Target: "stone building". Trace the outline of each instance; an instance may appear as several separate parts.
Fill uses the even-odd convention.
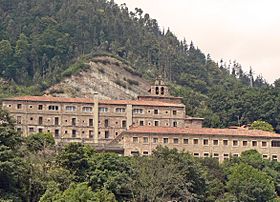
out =
[[[254,149],[261,153],[264,159],[280,160],[280,135],[270,132],[255,130],[250,130],[247,128],[233,128],[225,129],[203,128],[180,128],[162,127],[140,126],[135,126],[124,132],[121,135],[113,141],[118,142],[122,142],[124,148],[124,155],[149,155],[158,145],[167,146],[170,148],[175,148],[181,151],[185,150],[197,157],[210,157],[217,158],[220,162],[231,157],[229,156],[234,156],[238,157],[242,152],[250,149]]]
[[[102,100],[86,98],[65,98],[46,96],[26,96],[10,98],[2,100],[2,106],[9,111],[16,121],[16,128],[25,136],[38,132],[51,132],[54,136],[57,143],[78,142],[88,143],[96,145],[104,144],[108,146],[116,144],[122,147],[125,155],[149,155],[156,146],[161,145],[165,145],[172,148],[189,151],[195,156],[203,157],[212,156],[221,160],[228,158],[232,155],[237,156],[243,151],[249,149],[256,149],[263,154],[264,158],[271,158],[277,160],[280,156],[277,147],[280,147],[280,136],[273,133],[243,129],[218,129],[202,128],[203,118],[198,118],[186,116],[187,113],[181,97],[174,97],[169,94],[168,86],[161,80],[157,80],[151,87],[148,95],[141,95],[135,100]]]
[[[102,100],[83,98],[66,98],[46,96],[26,96],[10,98],[2,100],[3,107],[9,111],[14,117],[16,121],[18,131],[21,131],[24,136],[37,132],[52,132],[57,141],[80,141],[92,143],[107,143],[111,141],[132,125],[139,126],[172,127],[176,128],[193,127],[202,127],[202,118],[185,117],[185,107],[182,103],[182,98],[170,96],[166,85],[161,81],[156,81],[155,85],[151,86],[150,95],[139,96],[137,100]]]

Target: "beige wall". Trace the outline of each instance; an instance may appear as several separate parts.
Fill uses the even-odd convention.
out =
[[[107,142],[112,140],[122,132],[126,130],[132,125],[139,125],[143,121],[144,125],[156,126],[155,125],[157,121],[158,126],[167,127],[172,127],[175,121],[177,127],[185,127],[184,119],[185,117],[185,107],[142,106],[99,104],[99,108],[107,108],[106,113],[99,110],[97,118],[94,113],[94,103],[70,103],[21,101],[3,101],[4,108],[8,110],[14,118],[20,117],[22,122],[17,124],[17,128],[21,129],[24,136],[26,136],[32,133],[41,131],[54,133],[57,130],[59,130],[59,138],[73,138],[72,131],[76,130],[75,138],[90,138],[93,142],[93,137],[89,135],[89,130],[94,133],[98,132],[97,136],[101,143]],[[83,111],[83,107],[91,107],[93,111],[87,112]],[[58,110],[49,110],[49,106],[58,106]],[[143,113],[139,114],[134,112],[134,109],[142,109]],[[70,111],[66,110],[66,107],[75,107],[75,111]],[[124,112],[118,112],[116,108],[125,108]],[[55,117],[59,118],[59,124],[55,126]],[[72,119],[76,118],[76,126],[72,126]],[[39,125],[39,117],[43,117],[43,122]],[[93,119],[93,125],[89,126],[89,119]],[[123,121],[126,121],[126,127],[123,127]],[[107,120],[109,122],[108,126],[104,125]],[[18,104],[21,104],[21,109],[17,108]],[[41,111],[38,106],[43,106]],[[155,113],[156,110],[159,113]]]
[[[140,155],[145,155],[145,152],[151,154],[154,149],[159,145],[166,146],[170,148],[175,148],[182,151],[184,150],[193,154],[197,154],[201,157],[206,157],[205,155],[214,157],[214,155],[218,154],[217,158],[222,161],[226,158],[228,158],[232,155],[240,155],[244,151],[252,149],[255,149],[265,156],[266,154],[268,158],[272,158],[273,154],[277,156],[278,160],[280,160],[280,148],[275,147],[271,147],[271,139],[263,138],[242,137],[224,136],[216,136],[198,135],[181,135],[183,134],[174,135],[166,134],[168,135],[160,134],[135,134],[125,133],[123,142],[125,153],[128,157],[133,152],[138,151]],[[133,137],[137,137],[139,142],[137,143],[133,142]],[[164,138],[168,138],[168,142],[166,145],[163,141]],[[154,143],[153,138],[158,138],[158,142]],[[257,141],[257,146],[253,146],[253,141]],[[144,138],[148,138],[148,142],[144,143]],[[233,141],[237,141],[238,145],[233,145]],[[261,142],[266,142],[267,146],[263,146]],[[178,143],[174,143],[174,139],[178,139]],[[228,142],[228,145],[224,145],[224,140]],[[188,144],[186,144],[186,140],[184,143],[184,139],[188,140]],[[194,141],[197,141],[197,144],[194,144]],[[207,145],[203,144],[208,141]],[[219,143],[216,146],[215,143]],[[245,145],[246,141],[248,143]]]

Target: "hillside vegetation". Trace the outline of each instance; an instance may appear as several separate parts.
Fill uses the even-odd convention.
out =
[[[216,159],[207,157],[199,159],[194,157],[190,154],[165,147],[158,147],[150,156],[126,157],[111,153],[97,153],[91,146],[78,143],[71,143],[62,148],[56,147],[52,134],[46,133],[33,134],[27,137],[22,137],[14,130],[14,126],[8,114],[0,110],[0,161],[0,202],[77,202],[116,202],[129,201],[134,202],[151,201],[190,201],[223,202],[244,201],[248,202],[279,201],[280,188],[280,163],[276,161],[264,160],[261,154],[254,150],[243,152],[240,157],[232,157],[220,165]]]
[[[130,70],[146,79],[150,80],[161,73],[172,86],[172,94],[183,96],[189,115],[206,117],[205,125],[213,127],[226,127],[230,125],[247,124],[259,119],[266,121],[272,124],[275,129],[279,132],[280,106],[279,82],[276,82],[275,87],[268,85],[260,75],[253,79],[253,72],[245,73],[242,69],[241,65],[235,62],[230,65],[223,62],[218,64],[211,59],[210,55],[205,55],[193,43],[187,44],[185,40],[181,41],[169,30],[160,30],[157,21],[138,8],[131,12],[124,4],[119,6],[112,1],[98,0],[0,0],[0,76],[3,80],[0,89],[0,97],[11,96],[18,94],[40,94],[53,85],[61,81],[66,77],[84,68],[84,65],[97,56],[104,55],[117,58],[130,66]]]

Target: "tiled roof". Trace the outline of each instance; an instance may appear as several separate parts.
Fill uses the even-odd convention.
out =
[[[165,127],[161,127],[143,126],[139,126],[137,127],[132,127],[125,133],[131,133],[135,134],[138,133],[155,134],[153,133],[160,134],[180,134],[199,135],[220,136],[234,136],[259,137],[276,138],[280,138],[280,135],[275,133],[264,131],[256,130],[240,129],[242,128],[236,129],[227,129],[207,128],[185,128]]]
[[[2,100],[22,101],[27,101],[44,102],[48,102],[67,103],[94,103],[94,99],[88,98],[66,98],[62,97],[42,96],[22,96],[20,97],[16,97],[4,99]],[[105,104],[120,105],[124,105],[131,104],[129,105],[149,106],[157,106],[176,107],[184,107],[184,105],[182,104],[171,103],[158,101],[142,100],[98,100],[99,104]]]

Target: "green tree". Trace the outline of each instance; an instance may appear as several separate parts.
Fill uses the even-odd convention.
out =
[[[136,201],[167,201],[171,200],[186,201],[190,201],[203,200],[206,186],[202,169],[189,154],[181,153],[174,149],[170,150],[166,148],[159,147],[150,157],[142,158],[138,158],[135,162],[137,166],[137,173],[135,179],[132,184],[134,197]]]
[[[96,153],[95,152],[93,148],[87,145],[83,145],[79,143],[69,143],[71,144],[66,145],[57,157],[57,163],[61,166],[71,171],[71,173],[75,175],[77,181],[82,182],[86,180],[87,176],[87,172],[89,171],[90,165],[90,159],[93,158]]]
[[[74,183],[70,185],[70,187],[63,192],[60,191],[57,184],[53,182],[51,182],[48,187],[48,188],[43,196],[41,197],[40,202],[74,202],[78,201],[85,202],[83,201],[92,202],[101,202],[105,201],[112,202],[116,202],[115,198],[113,194],[104,189],[94,192],[91,189],[87,184],[87,183],[74,184]]]
[[[26,179],[28,175],[27,165],[22,158],[22,153],[20,152],[20,148],[22,144],[22,139],[19,134],[15,131],[12,119],[7,112],[0,109],[0,198],[7,199],[11,199],[17,201],[21,201],[21,199],[25,197],[25,190],[27,187],[25,183]]]
[[[116,197],[119,201],[128,200],[131,196],[131,190],[128,185],[134,175],[134,171],[131,164],[130,160],[126,158],[118,156],[117,154],[111,153],[101,153],[96,155],[90,159],[90,166],[88,174],[89,178],[90,185],[93,190],[98,190],[104,188],[114,193]]]
[[[52,134],[50,133],[34,133],[36,134],[32,134],[26,138],[26,144],[29,150],[33,152],[35,152],[42,151],[46,149],[54,146],[55,145],[55,141]]]
[[[273,132],[274,130],[274,129],[271,124],[270,124],[266,122],[261,120],[256,120],[258,121],[254,121],[251,125],[252,130],[253,129],[267,131]]]
[[[228,191],[237,197],[238,201],[245,201],[247,202],[252,201],[257,202],[268,201],[274,198],[275,194],[274,189],[273,179],[265,173],[254,168],[252,166],[241,163],[231,167],[230,171],[230,175],[228,176],[228,180],[226,184]]]

